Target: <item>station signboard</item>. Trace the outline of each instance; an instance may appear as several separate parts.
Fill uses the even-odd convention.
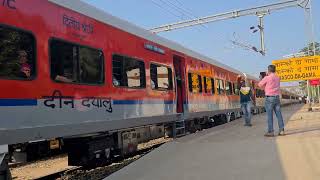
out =
[[[277,75],[281,78],[281,82],[285,82],[303,80],[307,80],[316,79],[320,78],[320,56],[309,56],[307,57],[301,57],[278,60],[276,60],[272,61],[272,64],[276,66],[276,71]]]

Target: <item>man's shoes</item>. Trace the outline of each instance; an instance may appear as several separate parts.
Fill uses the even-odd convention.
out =
[[[252,127],[250,126],[252,126],[251,122],[250,124],[245,124],[244,126]]]
[[[285,130],[280,130],[278,134],[278,136],[285,136],[286,135],[284,131]]]
[[[266,137],[274,137],[274,133],[273,132],[269,132],[263,135]]]

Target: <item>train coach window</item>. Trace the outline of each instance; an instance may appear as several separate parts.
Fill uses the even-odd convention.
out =
[[[104,81],[103,54],[102,52],[98,50],[77,45],[58,40],[51,40],[50,46],[51,68],[51,78],[58,82],[72,83],[89,84],[103,84]]]
[[[233,86],[234,87],[234,91],[235,95],[241,95],[239,93],[240,91],[239,90],[240,88],[238,83],[234,83]]]
[[[94,49],[84,48],[86,47],[80,47],[79,50],[79,56],[80,76],[80,81],[81,83],[94,84],[102,84],[104,80],[103,63],[103,59],[102,52]]]
[[[202,91],[202,79],[200,75],[192,73],[188,73],[189,90],[190,92],[197,93],[201,93]]]
[[[212,89],[212,94],[215,94],[215,81],[212,77],[211,79]]]
[[[228,95],[232,95],[232,83],[227,81],[226,84],[226,88],[225,88],[227,96]]]
[[[212,82],[207,83],[207,79],[210,79],[206,77],[203,77],[204,87],[204,92],[206,93],[210,93],[208,92],[212,93],[211,92],[207,90],[211,88],[211,87],[210,83]]]
[[[35,74],[35,44],[35,39],[31,33],[4,26],[0,26],[0,78],[17,79],[30,79],[34,78]]]
[[[123,87],[138,88],[142,88],[146,87],[145,66],[144,62],[136,59],[119,55],[113,55],[112,67],[113,69],[113,85],[116,86]]]
[[[204,82],[204,91],[205,93],[214,94],[214,80],[211,78],[205,77],[203,78]]]
[[[153,64],[151,64],[150,67],[151,83],[152,89],[163,90],[168,90],[172,89],[172,72],[171,68],[164,66]]]
[[[217,83],[218,83],[217,86],[217,90],[218,94],[223,95],[221,94],[225,94],[225,86],[224,81],[219,79]]]
[[[232,86],[233,94],[238,95],[239,91],[237,85],[238,87],[237,83],[232,83]]]

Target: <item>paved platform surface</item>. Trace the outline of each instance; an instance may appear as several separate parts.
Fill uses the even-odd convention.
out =
[[[320,112],[307,112],[307,106],[297,105],[292,105],[282,109],[284,118],[287,122],[286,127],[287,136],[283,136],[268,138],[263,136],[266,128],[266,113],[253,116],[253,127],[244,127],[242,118],[229,123],[180,138],[172,142],[165,144],[133,163],[106,178],[108,180],[217,180],[320,180]],[[274,123],[275,130],[278,127],[277,122]]]

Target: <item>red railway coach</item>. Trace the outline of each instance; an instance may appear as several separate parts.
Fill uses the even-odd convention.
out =
[[[7,150],[7,145],[24,152],[33,141],[52,139],[50,148],[60,148],[59,142],[63,139],[67,145],[70,165],[86,165],[99,159],[100,164],[115,154],[127,154],[135,151],[138,143],[165,135],[165,127],[175,127],[176,122],[180,122],[178,129],[191,131],[213,123],[219,123],[239,117],[240,109],[236,78],[241,72],[183,47],[99,10],[78,0],[3,0],[0,9],[0,81],[1,85],[0,104],[1,121],[0,134],[1,154]],[[249,77],[252,81],[256,78]]]

